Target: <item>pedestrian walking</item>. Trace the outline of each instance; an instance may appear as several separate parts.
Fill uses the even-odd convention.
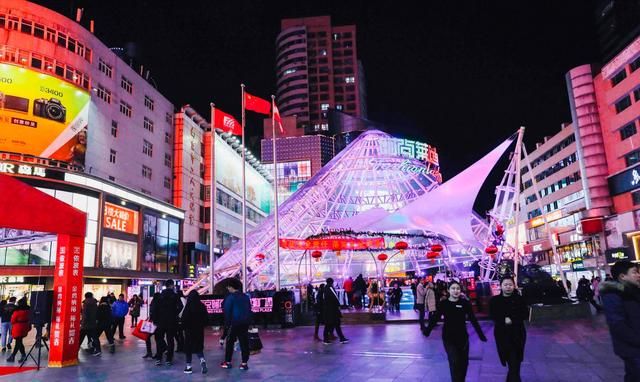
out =
[[[356,278],[353,283],[353,288],[354,296],[357,292],[358,297],[354,297],[354,303],[356,309],[361,309],[365,304],[365,299],[367,291],[367,285],[361,273]]]
[[[353,285],[354,281],[353,281],[352,277],[349,277],[344,281],[343,286],[347,300],[345,305],[348,307],[351,307],[354,301],[353,302],[354,294]]]
[[[321,341],[319,337],[319,329],[321,324],[324,324],[323,314],[324,304],[324,295],[325,285],[323,282],[319,287],[318,292],[314,306],[314,311],[316,316],[315,325],[314,336],[314,340]]]
[[[418,310],[417,303],[418,303],[417,298],[417,284],[420,283],[415,281],[417,280],[413,279],[411,282],[410,287],[412,291],[413,301],[413,311]]]
[[[604,281],[600,286],[600,295],[602,299],[605,313],[613,345],[614,353],[624,360],[625,370],[625,382],[640,381],[640,318],[640,274],[637,265],[628,261],[624,260],[615,262],[611,269],[612,281]]]
[[[602,310],[602,308],[594,299],[594,292],[591,288],[591,282],[584,277],[579,281],[578,286],[576,290],[576,296],[579,301],[585,302],[589,302],[598,312]]]
[[[433,283],[429,282],[427,285],[425,295],[425,311],[428,315],[428,321],[430,321],[432,317],[436,313],[437,309],[437,304],[436,291]]]
[[[11,356],[7,358],[7,362],[14,362],[16,354],[20,351],[21,357],[18,362],[21,363],[26,359],[26,353],[23,341],[24,337],[26,337],[31,328],[31,324],[29,322],[29,308],[26,297],[22,297],[18,302],[16,307],[11,316],[11,326],[12,336],[16,343]]]
[[[400,309],[400,304],[403,293],[402,290],[399,285],[399,282],[395,282],[394,287],[388,291],[390,298],[391,311],[394,311],[399,313]]]
[[[138,319],[140,315],[140,312],[142,304],[142,299],[135,294],[134,294],[132,298],[130,299],[128,303],[130,310],[129,315],[130,313],[131,319],[131,328],[135,328],[138,322]]]
[[[205,306],[200,300],[200,295],[196,290],[192,290],[189,294],[181,317],[185,335],[184,350],[186,358],[186,365],[184,371],[185,374],[190,374],[193,372],[191,364],[192,360],[192,356],[194,353],[199,357],[202,374],[206,374],[208,370],[204,356],[204,329],[208,320],[208,314]]]
[[[124,324],[126,315],[129,311],[129,307],[128,303],[124,300],[124,294],[120,294],[117,300],[113,303],[111,307],[113,319],[113,323],[112,328],[114,338],[116,329],[118,329],[119,335],[119,339],[125,339],[126,337],[124,334]]]
[[[425,309],[426,295],[427,289],[425,285],[427,280],[419,280],[416,286],[416,291],[415,296],[416,302],[415,306],[418,312],[419,316],[419,322],[420,330],[423,331],[425,330],[424,317],[425,319]]]
[[[145,359],[151,358],[152,359],[157,360],[160,355],[157,337],[154,332],[145,340],[146,352],[142,358]],[[155,305],[159,300],[160,296],[160,292],[155,292],[153,296],[149,306],[149,310],[152,311]],[[156,353],[157,354],[153,355],[152,350],[152,346],[151,339],[153,338],[155,339],[156,347]],[[153,323],[152,319],[147,320]]]
[[[97,341],[94,345],[94,347],[99,354],[101,352],[100,335],[104,332],[109,344],[109,350],[112,355],[115,351],[115,343],[114,339],[113,322],[112,310],[108,302],[108,297],[105,296],[101,298],[97,308],[97,312],[96,316],[97,320],[97,324],[96,335]]]
[[[174,290],[174,281],[170,279],[165,282],[165,288],[161,293],[157,301],[153,306],[151,314],[151,319],[157,327],[155,334],[158,348],[158,352],[156,362],[156,366],[161,366],[164,354],[166,351],[166,365],[170,367],[173,363],[174,347],[174,339],[176,335],[176,331],[178,326],[178,315],[183,307],[182,303]]]
[[[6,352],[7,349],[11,350],[12,337],[11,330],[11,317],[13,313],[16,308],[16,297],[12,296],[0,311],[0,342],[1,340],[2,353]]]
[[[528,316],[528,308],[523,298],[515,288],[515,283],[512,278],[507,277],[501,280],[501,293],[491,298],[490,303],[490,316],[494,323],[494,334],[498,353],[502,366],[508,366],[507,382],[521,382],[520,366],[523,361],[526,338],[526,331],[524,323]]]
[[[185,343],[184,334],[184,328],[182,322],[182,314],[187,303],[187,299],[182,290],[177,290],[176,292],[178,296],[183,307],[178,316],[178,325],[176,329],[175,336],[176,348],[176,352],[181,353],[179,352],[184,352],[184,341]]]
[[[464,382],[466,377],[468,367],[469,345],[469,339],[466,326],[467,317],[471,322],[481,341],[486,342],[487,340],[472,310],[471,303],[467,300],[460,298],[461,292],[461,287],[458,282],[454,281],[449,284],[449,297],[438,304],[436,313],[431,318],[428,326],[424,333],[425,336],[429,336],[439,318],[444,315],[444,323],[442,333],[442,337],[445,350],[447,354],[452,382]]]
[[[344,335],[341,328],[341,319],[342,315],[340,309],[340,305],[338,296],[333,286],[334,280],[331,278],[327,278],[324,290],[324,296],[323,317],[325,324],[323,336],[323,343],[326,345],[332,344],[329,336],[333,333],[334,329],[339,337],[340,343],[345,344],[349,342],[349,341]]]
[[[251,305],[249,297],[245,294],[241,292],[242,288],[242,283],[236,279],[230,279],[227,288],[229,294],[224,301],[223,306],[223,310],[225,317],[225,324],[229,329],[226,340],[225,353],[225,360],[219,365],[225,369],[230,369],[235,341],[238,340],[240,345],[242,361],[239,368],[242,370],[248,370],[249,351],[248,336],[248,329],[251,322]]]
[[[85,336],[88,338],[89,345],[88,349],[94,356],[98,356],[102,353],[96,349],[96,344],[100,344],[97,335],[97,310],[98,306],[97,301],[93,296],[92,292],[86,292],[84,301],[82,302],[80,336],[79,344],[82,344]]]

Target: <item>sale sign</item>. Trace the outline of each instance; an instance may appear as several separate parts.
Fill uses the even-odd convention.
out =
[[[103,227],[113,230],[133,234],[138,234],[138,212],[112,203],[105,202],[103,223]]]
[[[62,367],[78,364],[78,351],[80,343],[80,327],[82,304],[83,262],[84,238],[70,235],[60,234],[57,239],[57,258],[54,273],[54,283],[53,287],[54,293],[53,310],[50,337],[49,367]]]

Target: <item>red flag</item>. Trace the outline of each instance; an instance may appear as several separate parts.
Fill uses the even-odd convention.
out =
[[[269,102],[265,100],[245,92],[245,109],[253,111],[259,113],[269,115],[271,112],[271,106]]]
[[[284,134],[284,129],[282,124],[282,120],[278,109],[274,102],[273,107],[273,117],[276,123],[277,121],[278,125],[281,134]]]
[[[214,127],[219,128],[231,134],[241,136],[242,134],[242,127],[240,123],[235,119],[231,115],[221,111],[219,109],[215,109],[214,114],[213,112],[215,121],[213,122]]]

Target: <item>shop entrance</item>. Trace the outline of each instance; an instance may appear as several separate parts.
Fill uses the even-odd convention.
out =
[[[44,322],[51,321],[51,337],[49,357],[49,367],[59,367],[74,365],[78,363],[77,353],[80,343],[79,338],[83,272],[84,240],[86,232],[86,214],[24,183],[9,176],[0,174],[0,227],[57,234],[57,244],[54,277],[53,311],[51,316],[43,317]]]

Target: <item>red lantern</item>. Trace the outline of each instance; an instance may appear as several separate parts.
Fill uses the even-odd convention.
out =
[[[426,254],[427,259],[435,259],[439,257],[440,255],[440,253],[439,252],[431,251]]]
[[[495,232],[496,236],[502,236],[502,235],[504,232],[504,228],[501,224],[497,224]]]
[[[498,252],[498,248],[494,245],[489,245],[485,250],[486,253],[490,255],[494,255]]]
[[[389,258],[388,257],[386,254],[382,253],[377,256],[377,257],[379,261],[385,261]]]
[[[408,247],[408,243],[407,243],[403,241],[400,241],[395,244],[395,249],[400,251],[401,254],[405,253],[404,252]]]
[[[311,256],[317,261],[315,262],[319,262],[321,257],[322,257],[322,252],[317,250],[311,253]]]
[[[265,255],[263,253],[259,253],[255,256],[258,261],[263,261],[265,259]]]
[[[440,244],[437,243],[432,245],[431,246],[430,248],[432,252],[442,252],[443,250],[443,246]]]

